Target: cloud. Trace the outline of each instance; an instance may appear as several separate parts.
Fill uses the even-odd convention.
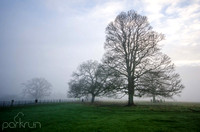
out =
[[[189,65],[189,64],[193,65],[200,62],[200,53],[199,51],[200,49],[200,40],[199,36],[200,32],[199,27],[200,29],[200,3],[197,1],[190,1],[190,2],[178,0],[172,1],[173,0],[161,1],[157,0],[153,1],[150,1],[144,0],[145,6],[148,7],[144,9],[146,14],[150,20],[151,23],[156,31],[161,32],[166,35],[166,39],[162,42],[160,43],[164,44],[163,51],[170,56],[175,63],[175,64],[180,65]]]

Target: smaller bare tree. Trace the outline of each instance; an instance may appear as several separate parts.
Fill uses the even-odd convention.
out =
[[[120,87],[123,81],[116,72],[115,74],[110,68],[110,70],[105,67],[104,68],[102,64],[100,64],[96,61],[89,60],[89,61],[83,63],[79,66],[78,71],[73,73],[72,78],[69,83],[69,89],[68,96],[77,98],[90,96],[92,97],[91,102],[93,103],[95,99],[95,97],[106,96],[110,96],[114,95],[117,91],[117,87]]]
[[[27,82],[21,84],[24,86],[23,92],[25,96],[26,95],[27,95],[37,100],[38,99],[40,99],[44,97],[45,96],[49,96],[51,93],[51,89],[52,85],[44,78],[34,78],[32,79],[27,81]]]
[[[153,70],[148,72],[142,76],[141,77],[139,81],[138,79],[139,84],[138,86],[138,90],[142,96],[143,95],[144,95],[148,97],[153,97],[153,101],[155,104],[156,100],[156,97],[158,97],[170,98],[174,95],[181,93],[181,92],[184,87],[184,86],[181,82],[180,75],[177,73],[175,73],[175,68],[173,63],[171,63],[171,60],[167,55],[161,54],[158,58],[157,57],[152,65],[158,66],[157,68]],[[155,63],[159,63],[159,65],[157,64]]]

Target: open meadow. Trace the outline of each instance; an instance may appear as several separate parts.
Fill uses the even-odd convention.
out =
[[[26,106],[9,107],[1,108],[0,113],[0,117],[1,129],[4,131],[68,131],[72,132],[82,131],[89,132],[87,131],[109,132],[116,131],[114,132],[147,131],[182,131],[200,131],[200,103],[165,103],[155,104],[144,102],[138,102],[137,105],[138,106],[128,107],[121,103],[99,102],[92,105],[85,103],[64,103],[46,104]]]

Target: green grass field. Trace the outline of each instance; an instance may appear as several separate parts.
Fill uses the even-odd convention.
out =
[[[1,108],[0,112],[0,116],[1,130],[6,131],[54,131],[77,132],[81,131],[90,132],[88,131],[97,132],[121,132],[154,131],[167,131],[171,132],[195,131],[200,132],[200,104],[196,103],[169,103],[155,104],[145,103],[137,103],[137,106],[132,107],[128,107],[123,104],[98,103],[94,105],[86,104],[75,103],[47,104],[27,106],[21,106],[9,108]],[[28,122],[31,127],[33,122],[41,122],[41,128],[36,125],[37,128],[28,128],[28,124],[25,124],[25,128],[19,128],[19,124],[14,126],[14,118],[19,112],[23,112],[24,116],[20,115],[15,119],[18,121],[20,117],[21,122]],[[6,123],[4,122],[10,123],[9,127],[18,127],[16,128],[7,128]]]

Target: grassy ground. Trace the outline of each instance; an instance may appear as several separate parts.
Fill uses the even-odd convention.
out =
[[[98,132],[102,131],[103,132],[114,132],[149,131],[166,131],[173,132],[196,131],[200,131],[200,104],[186,103],[168,103],[156,104],[156,105],[148,103],[138,103],[137,106],[131,107],[127,107],[122,104],[98,103],[94,105],[73,103],[63,103],[61,104],[48,104],[28,106],[21,106],[10,108],[1,108],[0,113],[0,118],[1,130],[3,126],[5,131],[59,131],[76,132],[83,131],[87,132],[91,131]],[[19,128],[19,124],[15,123],[13,118],[21,111],[25,116],[20,115],[15,119],[19,122],[20,118],[22,123],[28,122],[31,127],[33,122],[41,122],[41,129],[38,124],[37,128],[28,128],[28,124],[25,124],[25,128]],[[6,121],[11,127],[15,127],[14,124],[18,128],[6,128]]]

